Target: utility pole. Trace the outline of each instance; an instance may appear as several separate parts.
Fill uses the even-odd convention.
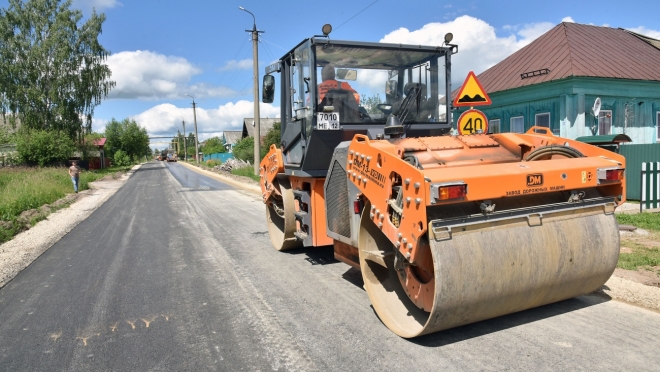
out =
[[[185,126],[185,119],[184,121],[182,117],[183,130],[184,142],[184,161],[187,161],[187,142]]]
[[[199,145],[197,128],[196,115],[196,104],[193,96],[186,94],[186,96],[188,96],[192,98],[193,99],[192,104],[193,108],[194,120],[195,140],[195,149],[196,151],[195,158],[198,164],[199,164]]]
[[[251,33],[253,45],[253,74],[254,108],[254,124],[255,128],[254,141],[254,174],[259,176],[259,164],[261,159],[260,154],[260,142],[261,138],[260,133],[260,119],[259,96],[259,85],[258,62],[258,42],[259,34],[265,31],[258,31],[256,25],[256,19],[253,13],[240,6],[239,9],[251,14],[253,18],[253,30],[247,30],[245,31]]]

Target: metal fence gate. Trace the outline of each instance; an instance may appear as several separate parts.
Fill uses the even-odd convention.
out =
[[[641,175],[640,200],[640,214],[645,209],[655,209],[660,207],[660,171],[659,173],[660,166],[660,162],[643,162],[642,165]]]

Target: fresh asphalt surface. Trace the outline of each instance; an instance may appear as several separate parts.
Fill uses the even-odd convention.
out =
[[[332,259],[332,249],[319,248],[280,253],[271,248],[264,215],[264,206],[258,197],[202,175],[176,163],[151,162],[142,166],[115,195],[0,291],[0,371],[77,371],[334,370],[338,371],[357,370],[657,370],[660,360],[660,314],[596,295],[586,296],[414,339],[404,340],[391,333],[378,319],[371,308],[358,271]]]

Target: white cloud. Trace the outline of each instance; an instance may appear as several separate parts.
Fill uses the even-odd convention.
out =
[[[232,60],[228,61],[225,65],[219,68],[220,71],[235,70],[245,70],[253,68],[253,60],[251,59],[243,59],[243,60],[236,61],[238,60]]]
[[[457,44],[460,52],[452,57],[452,71],[454,87],[462,82],[470,70],[478,74],[499,62],[535,39],[555,25],[548,22],[529,24],[518,26],[505,26],[505,29],[517,33],[506,36],[497,36],[495,28],[484,21],[470,16],[465,15],[444,23],[430,23],[417,30],[411,31],[405,28],[401,28],[390,33],[383,38],[381,42],[429,45],[441,45],[446,33],[451,32],[454,36],[452,43]]]
[[[563,22],[575,23],[575,22],[572,17],[568,16],[566,17],[565,17],[560,21]]]
[[[638,27],[634,28],[629,28],[627,29],[636,33],[651,37],[652,38],[656,39],[660,39],[660,31],[649,29],[643,26]]]
[[[213,109],[205,109],[198,106],[196,111],[197,119],[198,133],[201,140],[216,136],[224,130],[241,130],[244,118],[253,116],[254,102],[242,100],[235,103],[231,102]],[[168,135],[175,134],[177,130],[183,132],[182,120],[186,120],[186,132],[190,133],[194,129],[192,108],[182,108],[169,104],[159,104],[133,117],[139,125],[147,129],[148,135]],[[262,118],[268,117],[273,118],[278,117],[280,112],[279,108],[269,104],[260,103],[260,113]]]
[[[109,120],[94,117],[93,119],[92,117],[92,130],[95,132],[100,133],[104,132],[106,126],[109,121]]]
[[[108,9],[124,5],[116,0],[73,0],[73,8],[81,8],[86,10],[90,10],[94,7],[97,11],[101,11],[104,9]]]
[[[112,80],[116,81],[117,85],[109,94],[109,98],[136,99],[166,99],[179,98],[186,94],[190,94],[196,97],[220,97],[233,95],[237,92],[225,87],[213,86],[203,83],[187,85],[193,76],[203,72],[184,58],[164,55],[148,51],[139,51],[127,51],[114,54],[108,57],[107,63],[112,71]]]

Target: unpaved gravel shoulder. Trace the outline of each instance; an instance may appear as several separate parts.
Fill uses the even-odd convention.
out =
[[[116,192],[123,184],[142,165],[136,165],[126,174],[117,179],[96,181],[90,184],[91,189],[80,192],[76,201],[67,208],[61,209],[51,214],[47,218],[28,230],[17,235],[11,240],[0,245],[0,289],[4,286],[54,244],[86,218]]]

